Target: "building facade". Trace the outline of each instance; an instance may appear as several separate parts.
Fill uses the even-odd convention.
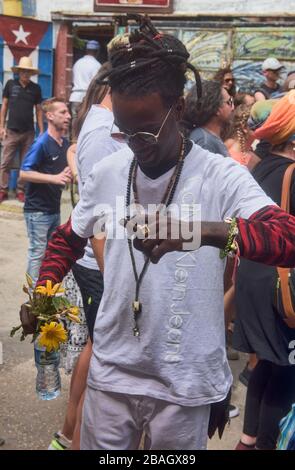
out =
[[[38,20],[36,24],[42,22],[51,24],[52,32],[52,76],[52,93],[68,98],[71,86],[71,77],[72,63],[83,54],[83,43],[89,39],[98,39],[102,46],[100,61],[106,60],[106,43],[117,33],[132,28],[132,24],[126,24],[125,11],[134,12],[148,11],[159,30],[174,33],[185,43],[191,55],[191,61],[200,71],[203,77],[210,77],[220,66],[231,65],[233,69],[239,85],[251,88],[262,80],[261,71],[261,64],[266,57],[275,56],[286,66],[286,71],[295,69],[295,0],[245,0],[241,2],[234,0],[176,0],[172,1],[166,0],[54,0],[48,2],[42,0],[2,0],[2,14],[7,15],[17,11],[23,22],[29,16]]]

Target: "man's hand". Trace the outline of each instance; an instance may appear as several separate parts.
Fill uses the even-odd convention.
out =
[[[176,251],[190,251],[198,249],[200,246],[201,225],[199,221],[190,222],[174,219],[169,215],[164,215],[158,213],[151,215],[137,215],[129,220],[120,221],[121,224],[124,225],[127,231],[128,237],[134,237],[133,243],[135,248],[142,252],[150,259],[152,263],[157,263],[166,253]]]
[[[0,127],[0,140],[4,140],[6,138],[7,134],[6,128],[4,127]]]
[[[27,305],[26,304],[22,304],[19,312],[21,324],[22,324],[23,331],[25,335],[32,334],[36,332],[37,324],[38,322],[36,316],[31,313]]]
[[[72,178],[72,174],[70,168],[67,166],[62,172],[56,175],[54,175],[53,180],[54,184],[61,185],[63,186],[71,182]]]

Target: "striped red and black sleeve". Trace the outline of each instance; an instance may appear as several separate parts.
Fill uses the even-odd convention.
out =
[[[241,257],[269,265],[285,267],[295,267],[295,217],[285,212],[277,206],[267,206],[253,213],[248,220],[239,218],[237,220],[239,230],[238,241]]]
[[[71,223],[71,218],[66,223],[58,227],[52,236],[48,244],[40,270],[37,285],[45,284],[46,280],[50,280],[54,283],[61,282],[76,261],[83,256],[85,247],[87,243],[87,239],[81,238],[73,231]]]

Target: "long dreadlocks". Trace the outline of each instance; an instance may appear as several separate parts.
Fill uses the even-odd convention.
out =
[[[160,33],[156,30],[151,21],[147,16],[137,15],[127,15],[138,22],[140,28],[129,34],[129,41],[121,46],[110,51],[109,58],[113,69],[102,78],[108,77],[109,84],[112,90],[124,94],[134,96],[141,96],[153,92],[160,92],[163,100],[166,106],[170,106],[176,101],[178,97],[182,96],[186,79],[185,74],[188,68],[193,71],[195,78],[198,95],[201,96],[201,81],[198,71],[188,62],[189,54],[182,42],[175,37],[167,34]]]

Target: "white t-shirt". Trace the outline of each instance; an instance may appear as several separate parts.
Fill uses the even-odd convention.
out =
[[[74,64],[72,72],[73,76],[72,77],[73,86],[69,101],[72,102],[82,102],[91,81],[97,73],[101,66],[100,62],[97,61],[93,56],[89,55],[85,55]]]
[[[226,358],[225,345],[223,296],[223,277],[225,261],[220,259],[218,248],[203,247],[193,252],[174,252],[166,254],[156,265],[150,264],[140,288],[140,300],[143,307],[139,319],[140,338],[133,336],[133,314],[131,305],[134,299],[135,281],[126,239],[106,239],[105,252],[104,292],[95,324],[93,350],[88,379],[89,386],[99,390],[148,396],[185,406],[198,406],[222,400],[227,394],[232,382],[231,372]],[[240,216],[246,218],[261,208],[274,203],[261,189],[247,170],[232,160],[211,153],[194,144],[186,158],[173,201],[178,204],[201,204],[202,221],[223,221],[225,217]],[[131,151],[126,148],[103,160],[94,167],[83,189],[81,200],[73,211],[72,220],[73,229],[80,237],[89,237],[94,233],[96,220],[106,212],[108,207],[113,208],[115,225],[119,203],[115,196],[125,196],[130,164],[133,156]],[[137,268],[139,273],[143,265],[143,254],[134,250]],[[145,184],[153,187],[157,181],[144,177]],[[105,212],[101,207],[101,203],[105,203]],[[107,228],[111,234],[111,226],[107,223]],[[163,185],[163,177],[158,179]]]
[[[78,174],[78,185],[80,194],[85,183],[94,165],[107,156],[122,148],[123,144],[117,142],[111,138],[110,133],[113,123],[113,113],[107,109],[93,104],[86,117],[80,132],[77,144],[76,163]],[[98,270],[97,262],[94,256],[90,241],[86,247],[84,256],[77,263],[89,269],[93,269]]]

